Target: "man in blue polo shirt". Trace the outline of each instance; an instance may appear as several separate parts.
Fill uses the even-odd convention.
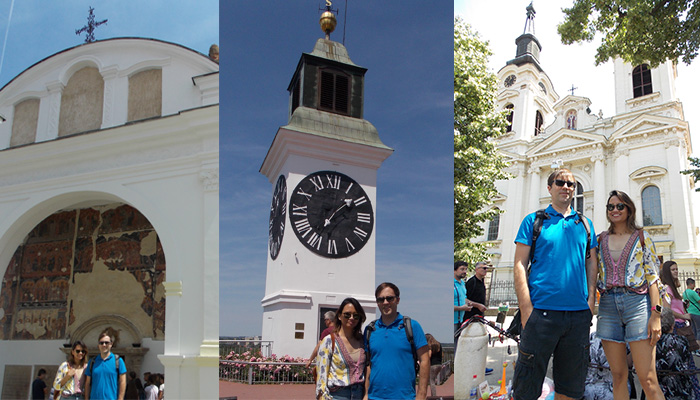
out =
[[[426,399],[430,363],[427,341],[423,329],[417,321],[411,320],[412,333],[418,360],[420,360],[420,377],[417,392],[413,353],[405,331],[404,318],[397,310],[400,292],[397,286],[391,283],[386,282],[379,285],[374,293],[382,317],[375,322],[374,330],[369,337],[369,342],[365,343],[369,365],[366,372],[365,384],[368,400]],[[368,335],[368,326],[365,330],[365,339]]]
[[[514,282],[521,313],[522,330],[519,355],[516,365],[513,383],[514,400],[533,400],[539,397],[550,358],[553,354],[553,373],[556,400],[579,399],[584,393],[588,361],[589,332],[595,297],[595,285],[597,274],[596,237],[589,219],[590,231],[589,258],[586,254],[588,236],[579,216],[571,207],[576,181],[570,170],[558,168],[548,177],[547,188],[551,196],[551,204],[547,207],[540,234],[536,242],[529,278],[526,271],[529,260],[535,212],[524,218],[515,240]]]
[[[100,354],[92,359],[88,364],[85,370],[86,379],[85,386],[85,400],[123,400],[125,395],[126,385],[126,369],[124,362],[121,358],[117,360],[111,350],[114,343],[114,336],[110,333],[112,329],[108,329],[99,334],[99,342],[98,342]]]
[[[454,281],[453,285],[454,299],[454,332],[456,333],[460,326],[466,310],[467,311],[471,310],[471,307],[468,302],[466,288],[463,279],[467,276],[468,264],[464,261],[456,261],[454,264]],[[455,354],[457,349],[458,339],[456,335],[454,338],[455,350]]]

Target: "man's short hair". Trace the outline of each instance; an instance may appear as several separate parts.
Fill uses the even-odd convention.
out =
[[[488,263],[484,261],[480,261],[475,264],[475,269],[480,267],[481,265],[488,266]]]
[[[692,278],[687,278],[686,283],[686,285],[695,284],[695,280]]]
[[[459,267],[464,266],[468,266],[468,263],[460,260],[461,261],[456,261],[454,264],[454,271],[456,271]]]
[[[565,168],[560,168],[555,170],[549,175],[549,176],[547,180],[547,186],[551,187],[556,179],[560,176],[563,175],[570,175],[574,178],[574,182],[576,182],[575,178],[572,172],[569,170]]]
[[[395,284],[388,282],[384,282],[379,285],[375,291],[375,297],[379,297],[379,294],[386,288],[390,288],[393,290],[396,297],[400,297],[400,294],[399,289]]]
[[[336,313],[333,311],[328,311],[324,313],[324,320],[328,319],[332,321],[336,318],[335,317]]]
[[[38,376],[40,376],[46,374],[46,370],[44,368],[40,368],[42,369],[39,369],[37,377]]]

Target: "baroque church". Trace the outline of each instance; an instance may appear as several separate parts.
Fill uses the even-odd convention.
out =
[[[664,260],[675,260],[681,271],[695,271],[700,265],[698,246],[698,227],[694,207],[694,180],[679,172],[690,168],[688,160],[692,150],[688,124],[685,120],[682,104],[675,91],[676,65],[670,60],[653,69],[648,64],[630,65],[619,59],[614,60],[615,116],[604,118],[591,112],[591,101],[586,97],[570,95],[560,98],[539,60],[541,45],[534,33],[534,8],[529,5],[524,33],[516,39],[516,56],[497,72],[499,84],[497,98],[498,107],[509,111],[507,133],[497,141],[498,149],[506,158],[511,179],[496,182],[498,193],[490,207],[504,211],[484,226],[485,234],[480,240],[488,246],[492,264],[496,267],[491,280],[511,280],[516,231],[525,215],[547,206],[551,200],[546,188],[548,175],[559,166],[573,171],[577,181],[573,207],[592,219],[597,233],[608,228],[605,206],[610,190],[617,189],[628,193],[637,207],[637,221],[654,241],[658,253]],[[492,298],[492,302],[515,300],[514,293],[511,298]]]
[[[99,331],[111,326],[119,335],[112,351],[124,358],[128,371],[165,373],[170,398],[218,398],[218,143],[219,79],[218,52],[209,56],[174,43],[142,38],[114,38],[79,45],[53,54],[26,69],[0,89],[0,300],[0,385],[3,398],[25,398],[39,368],[45,368],[51,384],[59,363],[65,361],[71,343],[80,340],[87,345],[91,357],[99,354],[97,344]]]

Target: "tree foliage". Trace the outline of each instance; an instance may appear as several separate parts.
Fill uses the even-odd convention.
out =
[[[688,159],[693,167],[696,167],[687,170],[681,171],[682,174],[691,175],[693,179],[696,184],[700,179],[700,158],[694,157],[689,157]],[[700,188],[697,188],[694,190],[700,192]]]
[[[473,243],[472,239],[483,235],[483,230],[479,224],[490,220],[499,210],[484,210],[496,193],[495,180],[509,178],[503,171],[506,165],[501,155],[497,152],[493,140],[504,133],[507,122],[505,112],[497,110],[496,100],[497,84],[497,77],[488,70],[488,58],[491,54],[487,43],[481,40],[468,24],[457,18],[454,25],[454,195],[455,199],[454,220],[454,237],[455,259],[463,259],[469,262],[483,260],[486,255],[485,246],[480,243]]]
[[[634,65],[649,63],[653,68],[669,59],[674,61],[681,59],[688,65],[697,56],[700,45],[700,1],[692,0],[575,0],[572,7],[564,9],[565,19],[558,27],[558,31],[564,44],[585,41],[592,41],[597,32],[603,34],[602,43],[598,48],[595,60],[596,64],[604,63],[609,59],[618,57]]]

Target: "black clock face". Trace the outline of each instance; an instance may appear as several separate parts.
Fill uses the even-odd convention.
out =
[[[361,186],[351,178],[341,173],[332,171],[320,171],[311,174],[302,179],[291,194],[289,206],[290,214],[290,222],[297,237],[306,248],[321,256],[329,258],[342,258],[350,256],[360,251],[370,238],[373,230],[374,219],[371,201]]]
[[[515,75],[509,75],[505,80],[504,84],[505,84],[506,87],[510,87],[511,86],[515,83],[517,78],[516,77]]]
[[[286,218],[287,205],[286,201],[287,195],[286,181],[283,175],[280,175],[277,181],[273,195],[270,212],[269,233],[269,249],[270,255],[273,260],[276,259],[279,253],[283,238]]]

